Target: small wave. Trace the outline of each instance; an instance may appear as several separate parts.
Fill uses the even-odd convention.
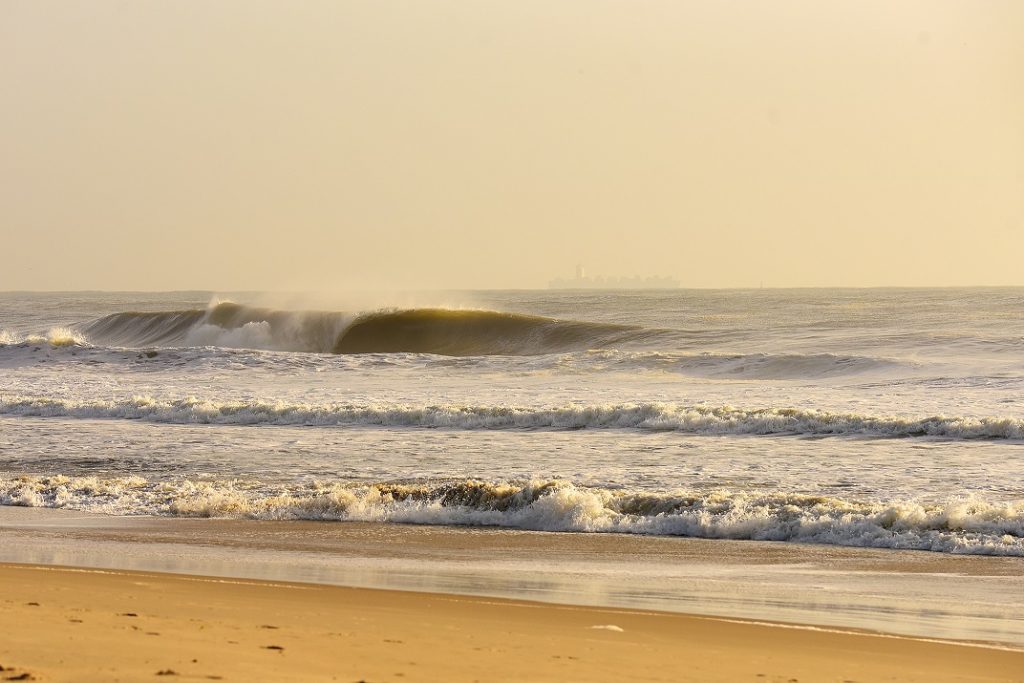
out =
[[[1024,439],[1024,420],[1006,417],[931,416],[923,417],[877,416],[794,408],[754,408],[656,403],[593,405],[573,405],[554,407],[461,405],[457,404],[415,406],[386,403],[335,403],[313,404],[276,401],[218,401],[193,397],[176,400],[137,397],[121,400],[85,400],[9,395],[0,396],[0,416],[136,419],[162,423],[193,424],[416,427],[472,430],[487,429],[626,429],[719,435],[789,435],[907,437],[934,437],[948,439]]]
[[[85,346],[89,345],[87,338],[79,331],[66,327],[53,327],[44,335],[20,335],[8,330],[0,330],[0,347],[40,345],[48,345],[54,347]]]
[[[558,359],[557,364],[560,369],[591,371],[617,370],[621,371],[638,370],[654,371],[720,379],[762,380],[787,379],[813,379],[887,371],[907,366],[899,361],[879,357],[839,355],[827,353],[807,354],[792,353],[770,354],[765,353],[745,354],[729,354],[707,353],[694,354],[647,351],[626,351],[612,350],[594,350],[584,354],[567,355]]]
[[[283,520],[361,521],[506,527],[542,531],[609,532],[723,539],[783,541],[864,547],[912,549],[953,553],[1024,556],[1024,501],[1000,503],[961,498],[931,505],[912,501],[872,502],[784,492],[689,491],[658,492],[628,491],[579,486],[567,481],[487,482],[474,480],[413,484],[329,482],[292,485],[184,480],[152,483],[140,477],[106,479],[55,476],[0,479],[0,505],[68,508],[113,514],[144,514],[187,517],[226,517]]]
[[[633,326],[560,320],[528,315],[477,310],[425,309],[380,311],[352,314],[337,312],[283,311],[250,307],[222,301],[204,309],[164,312],[130,312],[113,314],[86,324],[83,329],[86,335],[99,343],[135,347],[158,346],[216,346],[319,353],[351,354],[404,352],[458,356],[489,355],[532,355],[610,346],[656,333]]]

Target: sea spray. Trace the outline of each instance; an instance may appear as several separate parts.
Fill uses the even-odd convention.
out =
[[[882,502],[792,493],[729,490],[697,491],[635,491],[584,486],[557,480],[487,482],[478,480],[412,483],[313,482],[293,485],[192,480],[152,481],[133,476],[112,478],[51,476],[37,477],[0,478],[0,505],[65,508],[111,514],[294,520],[347,521],[504,527],[538,531],[603,532],[743,540],[786,541],[862,547],[925,550],[953,553],[1024,556],[1024,502],[993,502],[972,498],[955,498],[942,502],[924,503],[912,500]]]

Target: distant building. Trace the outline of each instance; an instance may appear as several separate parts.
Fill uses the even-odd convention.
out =
[[[674,289],[680,286],[679,281],[669,277],[641,277],[637,276],[629,277],[588,277],[583,266],[577,265],[575,271],[575,278],[571,279],[558,278],[549,282],[549,289],[604,289],[608,290],[621,289]]]

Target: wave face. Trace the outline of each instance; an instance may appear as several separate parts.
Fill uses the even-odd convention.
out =
[[[207,312],[200,309],[169,312],[128,312],[109,315],[84,325],[84,331],[89,339],[112,345],[127,346],[158,346],[183,341],[188,332],[206,317]]]
[[[351,316],[338,313],[277,311],[225,302],[203,309],[162,312],[129,312],[112,314],[86,324],[82,329],[90,342],[113,346],[133,347],[188,346],[215,346],[323,353],[330,353],[337,339],[351,320]]]
[[[922,437],[962,440],[1024,440],[1024,420],[1013,418],[982,418],[959,416],[907,417],[838,413],[809,409],[785,408],[746,409],[727,406],[683,405],[656,403],[547,407],[511,406],[435,405],[416,406],[382,403],[331,403],[315,404],[262,401],[216,401],[193,398],[166,401],[143,396],[113,401],[26,397],[14,395],[0,397],[0,414],[30,417],[53,417],[129,419],[176,424],[418,427],[470,430],[507,429],[624,429],[718,435],[756,435]]]
[[[356,315],[336,312],[284,311],[250,307],[232,303],[220,303],[207,309],[164,312],[130,312],[113,314],[86,324],[83,330],[90,341],[107,345],[134,347],[167,346],[217,346],[319,353],[353,354],[406,352],[455,356],[495,355],[533,355],[605,347],[641,338],[652,333],[636,326],[558,320],[538,316],[475,310],[421,309],[370,312]]]
[[[335,353],[391,353],[398,352],[429,353],[456,356],[487,355],[531,355],[609,346],[643,336],[644,332],[639,327],[585,322],[564,321],[541,317],[497,312],[433,309],[418,309],[405,311],[375,313],[360,317],[341,335],[333,349]]]
[[[880,503],[792,493],[716,491],[638,492],[579,486],[567,481],[494,482],[471,480],[434,483],[314,483],[289,487],[188,480],[152,483],[141,477],[110,478],[49,476],[0,479],[0,505],[70,508],[112,514],[147,514],[187,517],[224,517],[283,520],[365,521],[428,524],[491,526],[542,531],[606,532],[748,540],[789,541],[863,547],[927,550],[952,553],[1024,556],[1024,502],[994,504],[972,499],[955,499],[933,505],[910,501]]]

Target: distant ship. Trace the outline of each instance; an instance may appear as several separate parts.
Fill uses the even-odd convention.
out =
[[[588,276],[582,265],[577,265],[574,279],[557,278],[549,282],[549,289],[674,289],[680,286],[679,281],[669,277],[640,277],[636,276],[627,278],[605,277],[601,276],[595,277]]]

